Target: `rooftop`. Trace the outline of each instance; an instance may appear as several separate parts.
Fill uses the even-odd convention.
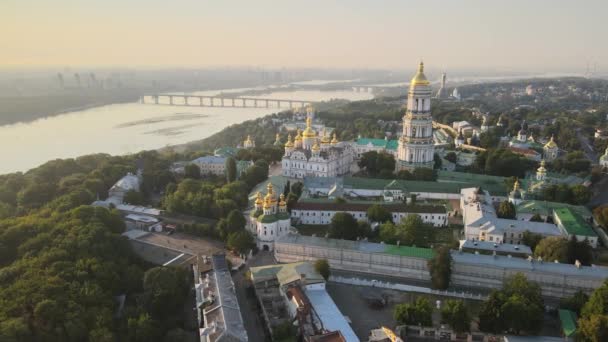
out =
[[[460,249],[471,249],[491,252],[495,251],[497,252],[518,254],[533,255],[532,251],[529,246],[524,245],[508,244],[504,243],[500,244],[486,241],[460,240]]]
[[[330,331],[339,331],[347,342],[359,342],[358,338],[347,321],[325,289],[306,289],[306,294],[312,306],[322,322],[324,328]]]
[[[433,257],[433,250],[426,248],[390,245],[381,243],[375,243],[363,241],[355,241],[334,239],[319,237],[305,236],[293,234],[288,234],[277,239],[276,242],[304,245],[335,249],[340,249],[355,250],[370,253],[378,253],[402,256],[425,259],[429,259]]]
[[[577,317],[576,313],[572,312],[573,311],[563,309],[559,309],[558,314],[559,312],[559,318],[562,326],[562,330],[563,334],[567,337],[571,337],[576,331],[576,325]]]
[[[210,341],[248,341],[235,291],[235,289],[224,254],[217,254],[212,256],[213,269],[212,274],[209,278],[209,285],[204,285],[204,291],[214,296],[214,302],[204,310],[205,329]]]
[[[375,204],[380,205],[391,212],[416,213],[446,213],[446,207],[443,205],[431,205],[421,204],[411,205],[400,203],[395,203],[373,202],[369,201],[338,203],[333,200],[327,199],[304,199],[296,203],[292,210],[334,211],[367,211],[368,208]]]
[[[552,214],[553,209],[562,208],[568,208],[575,213],[584,217],[592,217],[592,213],[584,206],[572,205],[564,203],[545,201],[531,200],[527,200],[519,204],[516,208],[516,212],[519,214],[535,214],[537,213],[543,216],[553,215]]]
[[[398,146],[398,140],[379,139],[369,138],[360,138],[355,140],[356,145],[370,145],[375,147],[384,148],[390,150],[396,150]]]
[[[320,283],[324,283],[325,281],[323,277],[316,271],[310,262],[298,262],[286,264],[263,266],[250,268],[251,276],[254,283],[276,278],[279,282],[279,284],[284,285],[288,284],[300,279],[303,274],[305,275],[307,284]]]
[[[584,219],[574,212],[569,208],[563,207],[565,208],[560,208],[554,209],[555,216],[561,223],[568,234],[573,235],[583,236],[596,237],[597,235],[592,228]]]
[[[192,163],[199,164],[224,164],[226,160],[226,157],[212,156],[203,156],[192,160]]]

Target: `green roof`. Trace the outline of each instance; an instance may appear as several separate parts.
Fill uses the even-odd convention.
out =
[[[351,188],[364,189],[396,189],[400,188],[412,192],[450,193],[458,194],[462,188],[470,187],[474,186],[470,184],[452,183],[444,183],[429,181],[396,180],[390,179],[364,178],[354,177],[344,177],[343,184],[345,189]]]
[[[324,279],[314,268],[311,262],[297,262],[287,264],[252,267],[250,269],[253,282],[264,281],[270,278],[276,278],[281,285],[290,283],[297,280],[301,279],[302,275],[305,275],[307,283],[311,284],[314,283],[323,283]]]
[[[577,214],[583,217],[592,217],[592,213],[584,206],[572,205],[563,203],[546,201],[534,200],[528,200],[523,202],[516,207],[517,214],[535,214],[537,213],[541,215],[546,216],[552,215],[553,209],[564,208],[568,208]]]
[[[379,147],[384,148],[390,150],[396,150],[398,147],[398,140],[375,139],[373,139],[375,138],[360,138],[355,140],[356,144],[359,145],[369,145],[370,143],[375,147]]]
[[[583,220],[583,218],[576,214],[568,208],[564,207],[562,208],[554,209],[555,215],[564,228],[568,234],[573,235],[583,236],[596,237],[597,235],[589,224]]]
[[[485,190],[489,191],[491,195],[506,196],[508,191],[505,185],[505,178],[503,177],[462,172],[448,171],[438,171],[438,178],[437,182],[441,183],[443,187],[448,183],[452,183],[461,184],[460,188],[474,187],[478,186]]]
[[[262,215],[258,217],[258,221],[262,223],[270,223],[278,221],[280,219],[275,215]]]
[[[575,313],[569,310],[559,309],[559,318],[561,322],[563,334],[567,337],[571,337],[575,333],[577,328],[576,325],[577,317]]]
[[[384,251],[385,253],[390,254],[402,256],[421,258],[428,259],[432,259],[434,255],[433,249],[405,246],[387,245]]]

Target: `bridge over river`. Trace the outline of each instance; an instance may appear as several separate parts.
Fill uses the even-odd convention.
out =
[[[168,94],[148,94],[140,97],[140,103],[147,104],[157,104],[183,106],[212,107],[257,108],[300,108],[305,107],[314,103],[313,101],[286,99],[244,97],[212,96],[206,95],[190,95]]]

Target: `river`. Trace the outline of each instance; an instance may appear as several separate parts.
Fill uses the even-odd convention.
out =
[[[19,171],[25,171],[49,160],[60,158],[68,158],[95,153],[105,153],[121,155],[199,140],[218,132],[230,125],[277,112],[277,108],[239,108],[193,107],[130,103],[103,106],[40,119],[31,122],[0,126],[0,153],[3,157],[3,162],[0,166],[0,174]],[[347,91],[318,91],[314,90],[282,91],[278,89],[267,94],[256,96],[263,98],[288,99],[311,101],[326,101],[332,99],[363,100],[372,98],[372,94]],[[225,89],[211,91],[193,92],[198,95],[214,95],[222,93],[242,91],[247,89]]]

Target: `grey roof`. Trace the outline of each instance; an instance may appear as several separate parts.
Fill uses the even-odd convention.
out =
[[[317,237],[289,234],[278,238],[275,242],[280,242],[294,244],[301,244],[328,248],[341,249],[348,249],[374,253],[382,253],[386,250],[386,245],[378,243],[374,243],[362,241],[355,241],[335,239]]]
[[[502,243],[496,243],[485,241],[462,240],[460,243],[460,248],[467,249],[473,249],[483,251],[494,251],[504,253],[522,254],[531,255],[533,254],[531,248],[525,245],[521,245]]]
[[[205,157],[200,157],[196,159],[192,160],[192,163],[205,164],[224,164],[227,158],[226,157],[210,156],[203,156]]]
[[[539,261],[535,260],[531,261],[520,258],[511,258],[507,256],[497,256],[466,253],[455,251],[451,252],[453,261],[458,264],[463,264],[482,265],[518,271],[516,270],[535,272],[548,273],[563,276],[570,276],[583,277],[603,280],[608,278],[608,267],[598,266],[583,266],[577,267],[572,264],[566,264],[544,261]]]
[[[214,323],[216,327],[209,335],[210,341],[248,341],[235,291],[235,288],[224,254],[218,254],[212,256],[214,287],[213,291],[216,297],[216,301],[209,307],[204,310],[205,322],[208,328]]]

